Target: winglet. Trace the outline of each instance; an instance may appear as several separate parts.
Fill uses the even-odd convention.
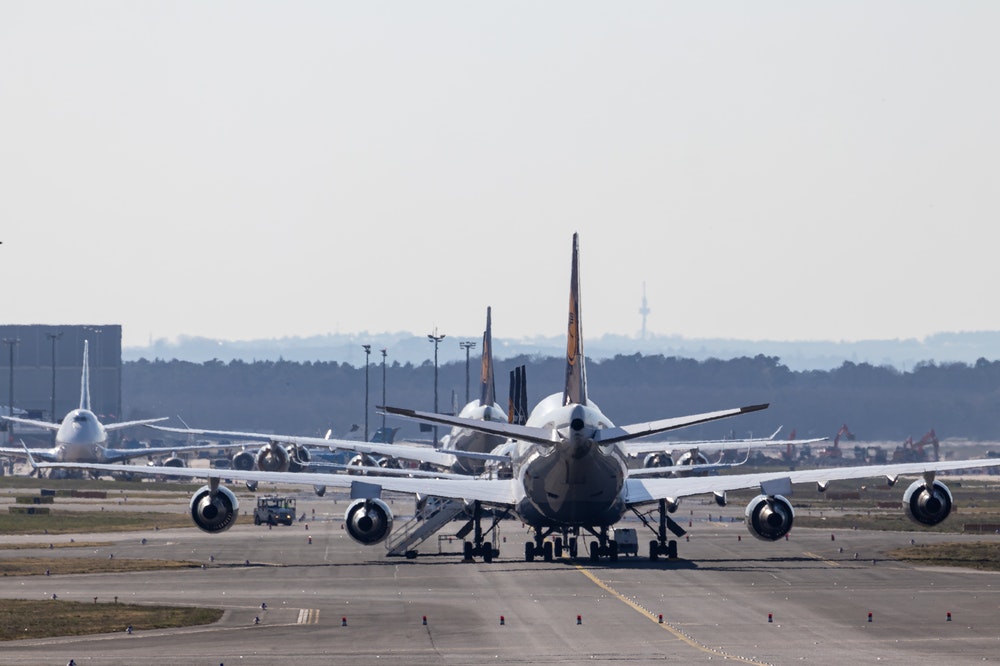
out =
[[[81,394],[80,409],[82,409],[90,411],[89,371],[88,350],[88,341],[84,340],[84,345],[83,360],[81,380]]]
[[[562,405],[579,404],[587,404],[587,398],[585,362],[582,335],[579,273],[579,256],[578,233],[573,234],[571,277],[567,336],[566,379]]]
[[[23,440],[21,440],[22,447],[24,448],[27,459],[34,471],[39,469],[37,464],[29,449]]]
[[[486,328],[483,338],[483,342],[481,368],[481,391],[480,406],[492,406],[496,401],[492,347],[491,324],[491,307],[488,306]]]

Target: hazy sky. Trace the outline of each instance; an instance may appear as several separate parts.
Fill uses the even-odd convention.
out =
[[[185,334],[236,339],[345,332],[432,331],[464,336],[481,333],[487,304],[493,307],[495,337],[554,335],[564,329],[572,232],[581,232],[584,334],[636,334],[645,281],[654,333],[778,340],[919,337],[939,331],[1000,330],[998,233],[1000,169],[1000,2],[626,2],[48,2],[4,0],[0,5],[0,277],[4,290],[3,323],[122,323],[126,346]]]

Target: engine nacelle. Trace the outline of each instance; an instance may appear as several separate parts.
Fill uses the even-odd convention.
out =
[[[257,455],[256,460],[257,469],[262,471],[275,472],[285,472],[289,470],[290,458],[288,452],[285,448],[276,443],[268,443],[260,448]]]
[[[646,456],[643,461],[643,468],[672,467],[674,464],[673,458],[668,454],[664,452],[652,453]]]
[[[293,445],[289,445],[285,450],[289,458],[289,462],[288,471],[295,473],[305,472],[308,467],[310,460],[310,454],[307,448]]]
[[[190,508],[191,517],[198,528],[210,533],[217,533],[227,530],[235,523],[238,516],[239,506],[236,496],[227,488],[220,485],[213,495],[210,486],[206,485],[198,490],[191,499]]]
[[[953,499],[949,489],[942,482],[935,480],[929,489],[924,480],[919,480],[912,483],[905,492],[903,498],[903,506],[909,519],[916,523],[927,526],[933,526],[939,524],[949,515],[952,508]]]
[[[243,450],[235,454],[232,459],[232,465],[233,469],[243,471],[250,471],[254,469],[255,461],[255,457],[251,452]]]
[[[348,533],[355,541],[365,545],[371,545],[379,543],[387,538],[392,529],[393,517],[390,508],[381,499],[358,499],[349,506],[345,514],[345,522]]]
[[[767,541],[776,541],[788,534],[791,529],[794,518],[794,512],[791,504],[786,498],[780,495],[769,496],[761,494],[751,500],[746,509],[745,518],[747,526],[751,534],[759,539]]]
[[[688,451],[679,457],[676,463],[677,466],[692,465],[706,465],[710,463],[708,459],[701,451]]]
[[[180,468],[186,467],[185,461],[181,457],[171,456],[162,462],[162,466]]]

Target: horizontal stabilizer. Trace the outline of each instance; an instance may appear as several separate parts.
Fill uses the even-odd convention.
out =
[[[762,410],[768,408],[768,403],[744,407],[660,420],[611,428],[599,431],[594,438],[603,445],[625,441],[658,433],[690,426]]]

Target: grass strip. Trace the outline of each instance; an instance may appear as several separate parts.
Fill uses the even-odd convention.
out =
[[[0,607],[0,641],[47,637],[124,632],[128,626],[132,626],[134,631],[201,625],[218,621],[224,612],[220,609],[188,607],[156,606],[110,603],[88,603],[54,600],[37,601],[23,600],[5,600]]]
[[[99,559],[92,557],[69,557],[61,558],[16,557],[0,559],[0,570],[4,576],[45,575],[47,571],[52,575],[110,573],[120,573],[169,569],[200,568],[203,564],[191,561],[179,561],[171,560],[115,558]]]
[[[996,571],[1000,570],[1000,542],[971,542],[969,543],[947,543],[910,546],[887,551],[887,555],[894,559],[926,566],[951,566]]]

